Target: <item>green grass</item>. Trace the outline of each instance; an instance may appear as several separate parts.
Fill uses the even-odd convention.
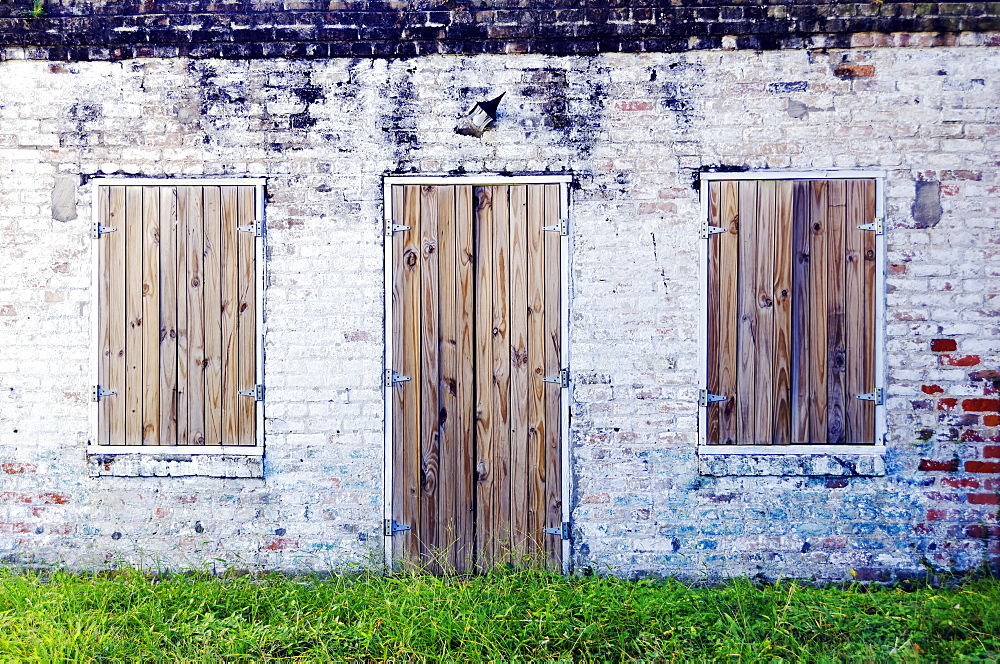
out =
[[[406,575],[389,578],[368,574],[334,576],[328,579],[183,576],[147,577],[134,570],[109,575],[29,574],[0,573],[0,661],[126,661],[409,660],[740,661],[996,661],[1000,655],[1000,581],[975,581],[956,588],[813,587],[793,582],[762,586],[743,581],[712,587],[690,587],[675,581],[626,581],[596,577],[567,579],[544,572],[504,572],[464,579]]]

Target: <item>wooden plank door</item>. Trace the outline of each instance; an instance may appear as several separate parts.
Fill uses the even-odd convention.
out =
[[[436,573],[462,573],[509,561],[561,568],[561,538],[542,532],[561,525],[561,384],[544,381],[561,370],[561,245],[559,233],[542,229],[559,224],[560,185],[394,185],[390,194],[394,222],[410,228],[392,235],[392,370],[410,380],[393,384],[389,397],[392,407],[393,521],[410,529],[398,531],[391,542],[394,560]]]

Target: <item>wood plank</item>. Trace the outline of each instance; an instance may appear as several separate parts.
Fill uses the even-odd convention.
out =
[[[773,423],[774,320],[774,248],[775,242],[774,233],[776,209],[775,204],[775,180],[763,180],[758,183],[758,197],[756,235],[755,275],[756,295],[755,299],[756,313],[754,372],[754,398],[753,402],[754,432],[753,443],[760,445],[771,445],[774,436]]]
[[[421,186],[420,214],[422,277],[420,302],[422,308],[420,352],[421,364],[421,494],[419,536],[422,561],[430,572],[441,572],[434,560],[439,544],[437,528],[438,513],[438,477],[440,449],[439,409],[440,405],[438,383],[440,375],[439,354],[439,314],[438,189],[434,186]]]
[[[774,279],[773,283],[774,303],[774,368],[773,372],[774,386],[773,395],[774,403],[773,444],[791,444],[791,381],[792,351],[791,347],[793,291],[792,269],[793,261],[793,180],[777,181],[775,195],[774,252]]]
[[[826,218],[828,202],[828,182],[824,180],[811,181],[810,224],[810,273],[809,286],[810,292],[809,333],[812,339],[810,350],[809,416],[810,430],[809,443],[814,444],[825,444],[827,440],[827,378],[828,374],[827,323],[829,285],[828,278],[828,222]]]
[[[474,403],[475,374],[474,369],[474,325],[475,321],[474,296],[476,278],[474,261],[473,188],[469,185],[460,185],[455,188],[457,259],[457,290],[456,304],[458,315],[458,381],[457,392],[459,421],[458,434],[459,451],[455,493],[456,511],[456,528],[458,545],[455,568],[457,573],[465,573],[472,570],[474,546],[474,488],[473,467],[475,434]]]
[[[719,394],[720,385],[719,366],[720,320],[720,238],[711,236],[707,241],[707,298],[706,325],[707,329],[706,388],[710,394]],[[721,181],[710,181],[709,186],[709,225],[720,227],[724,224],[721,219]],[[706,408],[706,443],[711,444],[719,444],[719,404],[713,404]]]
[[[115,264],[111,237],[114,233],[102,236],[98,241],[99,260],[98,277],[99,281],[97,314],[98,318],[98,385],[105,390],[118,391],[110,385],[110,369],[112,353],[111,330],[113,324],[111,316],[112,281]],[[110,434],[111,402],[116,397],[108,397],[100,401],[98,408],[98,427],[94,443],[98,445],[109,445]],[[110,220],[110,189],[106,186],[99,186],[96,193],[98,213],[98,221],[102,226],[113,227]]]
[[[493,400],[494,384],[493,340],[494,336],[493,305],[494,274],[493,269],[493,187],[482,186],[475,189],[475,229],[476,309],[475,313],[476,335],[475,340],[476,458],[475,472],[476,482],[476,547],[478,568],[485,570],[492,568],[495,554],[495,502],[496,482],[494,468]]]
[[[846,314],[845,285],[846,271],[845,248],[846,218],[846,180],[829,180],[828,185],[827,235],[828,276],[827,313],[827,444],[844,444],[846,437],[845,410],[846,392],[846,341],[845,318]]]
[[[221,257],[221,271],[219,304],[221,337],[221,394],[220,398],[221,416],[222,445],[237,445],[239,440],[239,411],[243,398],[237,393],[244,388],[240,383],[239,367],[238,303],[239,299],[238,266],[239,191],[237,187],[226,186],[221,189],[221,228],[219,240],[219,253]]]
[[[221,312],[222,294],[222,192],[219,186],[205,186],[203,190],[203,206],[204,250],[203,259],[204,283],[203,287],[205,356],[203,362],[205,398],[205,445],[222,445],[222,428],[222,362],[223,352]],[[235,187],[225,187],[231,191]]]
[[[546,385],[543,381],[546,375],[545,350],[546,346],[545,277],[545,243],[542,228],[545,222],[545,185],[527,185],[526,286],[526,322],[528,362],[528,395],[526,451],[527,473],[527,543],[529,552],[536,560],[544,549],[543,531],[546,515],[546,413]]]
[[[160,273],[160,316],[159,347],[160,363],[159,386],[160,444],[165,445],[177,445],[177,270],[177,188],[164,186],[158,188],[159,199]]]
[[[126,331],[128,327],[126,312],[126,240],[127,232],[125,215],[126,207],[125,186],[113,186],[109,188],[109,212],[108,225],[119,230],[104,237],[108,251],[105,273],[108,279],[109,295],[109,334],[110,356],[108,370],[108,389],[117,392],[116,396],[109,398],[107,403],[108,443],[112,445],[124,445],[126,440],[125,431],[125,418],[127,393],[125,381],[126,375]]]
[[[809,440],[809,426],[810,340],[809,317],[810,301],[809,278],[811,264],[810,253],[811,186],[809,181],[795,181],[793,187],[793,252],[792,275],[793,281],[791,351],[792,360],[791,377],[791,428],[792,444],[807,444]]]
[[[438,344],[439,362],[438,387],[438,435],[439,445],[437,479],[437,493],[438,515],[435,526],[437,530],[436,540],[440,549],[438,557],[446,572],[453,572],[456,567],[457,536],[456,527],[456,484],[459,480],[458,458],[460,454],[457,427],[460,423],[457,400],[458,366],[458,315],[456,309],[456,295],[457,255],[455,217],[455,188],[451,186],[436,186],[438,257]]]
[[[530,424],[529,400],[531,389],[529,381],[527,273],[528,267],[527,226],[528,219],[527,204],[527,187],[523,185],[511,185],[509,190],[510,246],[510,365],[511,378],[510,395],[511,466],[510,470],[511,486],[512,554],[519,560],[528,554],[529,550],[526,539],[529,535],[529,497],[528,480],[530,471],[528,465],[529,428]]]
[[[154,186],[142,187],[143,240],[142,244],[143,260],[142,289],[142,352],[143,418],[142,441],[143,445],[160,445],[159,432],[160,420],[159,407],[160,309],[159,283],[160,279],[159,249],[159,189]]]
[[[739,212],[739,187],[737,181],[723,181],[721,185],[721,226],[727,228],[729,232],[716,235],[712,240],[718,243],[720,272],[719,301],[719,330],[718,357],[719,395],[728,397],[726,401],[718,403],[719,423],[719,444],[737,444],[737,406],[739,397],[737,387],[737,367],[739,268],[740,227]]]
[[[510,302],[511,280],[509,186],[494,186],[492,195],[493,213],[493,322],[492,326],[493,348],[492,430],[493,434],[493,477],[495,492],[493,496],[493,530],[488,534],[492,542],[494,559],[497,565],[509,560],[513,544],[511,506],[512,502],[511,455],[512,436],[511,431],[511,306]]]
[[[204,253],[203,192],[201,187],[189,187],[188,192],[187,217],[185,221],[187,265],[186,283],[188,344],[187,373],[187,396],[188,437],[182,444],[203,445],[205,441],[204,428],[204,375],[203,371],[204,343],[203,257]]]
[[[412,230],[405,233],[395,233],[384,240],[391,244],[392,286],[392,313],[391,326],[392,354],[389,365],[386,369],[402,372],[404,361],[404,331],[406,304],[404,300],[405,274],[409,269],[404,260],[404,248],[407,235],[412,235]],[[386,389],[386,398],[391,400],[392,418],[392,475],[391,480],[392,509],[391,518],[399,523],[409,525],[404,516],[405,506],[406,469],[404,451],[404,435],[405,427],[404,396],[407,385],[402,388],[396,387]],[[396,223],[403,224],[403,186],[393,185],[390,190],[391,218]],[[393,566],[404,559],[405,553],[403,531],[390,539],[391,549],[391,562]]]
[[[559,528],[562,519],[561,434],[563,388],[558,384],[545,384],[545,513],[542,528]],[[562,366],[561,351],[561,235],[553,232],[545,232],[544,236],[545,358],[544,376],[557,376]],[[559,184],[545,185],[545,212],[543,224],[547,226],[559,223],[561,193]],[[551,570],[560,572],[562,557],[562,540],[558,537],[542,534],[545,543],[546,561]]]
[[[125,219],[124,228],[126,240],[125,297],[126,318],[125,353],[126,362],[125,387],[125,445],[141,445],[143,437],[143,382],[142,378],[143,362],[143,337],[142,333],[143,301],[142,295],[143,279],[143,252],[144,230],[142,212],[142,187],[128,186],[125,193]]]
[[[242,389],[252,389],[257,381],[257,353],[258,335],[256,317],[257,298],[256,271],[256,238],[253,233],[237,231],[238,272],[237,276],[238,304],[237,317],[238,353],[237,380]],[[256,444],[256,414],[257,402],[251,398],[241,396],[238,400],[238,423],[239,429],[238,444],[249,446]],[[256,216],[255,201],[256,191],[254,187],[240,186],[238,192],[238,225],[252,225]]]
[[[757,223],[757,181],[739,181],[739,262],[737,300],[738,307],[737,344],[738,359],[737,366],[737,440],[739,444],[752,444],[755,439],[755,379],[758,315],[756,279]]]
[[[404,550],[403,561],[415,568],[420,562],[421,444],[422,363],[421,359],[422,295],[422,251],[421,198],[419,186],[408,185],[403,188],[403,224],[412,227],[403,237],[403,250],[401,282],[400,288],[403,305],[400,312],[403,338],[402,374],[411,377],[411,381],[397,391],[402,393],[403,428],[401,441],[403,465],[399,478],[402,485],[403,503],[400,511],[401,523],[411,526],[411,530],[401,532],[399,536]]]
[[[863,392],[869,392],[875,389],[876,381],[875,353],[876,345],[876,309],[881,293],[876,293],[876,235],[872,232],[865,232],[863,236],[864,256],[864,310],[865,332],[862,357],[862,383],[867,386]],[[862,425],[859,429],[861,440],[875,444],[875,405],[871,402],[862,402],[866,415],[862,420]],[[862,194],[864,214],[867,223],[875,218],[875,180],[864,180],[862,187]]]
[[[189,385],[190,377],[196,373],[190,366],[188,315],[188,275],[187,271],[188,231],[192,195],[201,189],[184,186],[177,188],[177,214],[176,263],[177,285],[177,394],[176,398],[177,430],[177,445],[188,445],[190,432],[188,412],[190,397]]]

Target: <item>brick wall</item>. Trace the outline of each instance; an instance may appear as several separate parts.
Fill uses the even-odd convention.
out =
[[[120,560],[173,567],[251,566],[327,570],[378,555],[382,512],[382,302],[381,175],[386,172],[574,172],[571,254],[572,480],[575,564],[624,573],[742,574],[883,579],[934,569],[970,569],[989,561],[997,546],[998,354],[998,149],[996,48],[973,46],[763,52],[707,50],[681,54],[608,54],[594,57],[512,56],[439,56],[412,60],[154,59],[85,63],[3,62],[0,75],[19,84],[0,89],[0,526],[0,557],[8,562],[98,567]],[[883,475],[701,475],[697,457],[698,171],[709,168],[886,169],[888,440]],[[89,477],[86,458],[91,301],[90,178],[102,174],[157,176],[263,176],[268,178],[267,408],[265,478]],[[496,126],[479,139],[455,134],[455,121],[472,101],[507,91]],[[75,216],[54,211],[54,189],[68,177],[78,177]]]

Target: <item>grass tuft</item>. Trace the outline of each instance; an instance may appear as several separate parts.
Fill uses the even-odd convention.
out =
[[[691,587],[673,580],[628,581],[603,577],[566,578],[544,571],[502,570],[480,577],[436,577],[409,573],[388,577],[365,573],[320,578],[187,575],[150,576],[131,569],[111,575],[21,574],[0,570],[0,661],[181,660],[185,661],[454,660],[540,659],[586,661],[632,660],[661,661],[995,661],[1000,654],[1000,582],[989,578],[953,588],[860,586],[820,588],[793,582],[760,585],[744,580],[714,587]]]

